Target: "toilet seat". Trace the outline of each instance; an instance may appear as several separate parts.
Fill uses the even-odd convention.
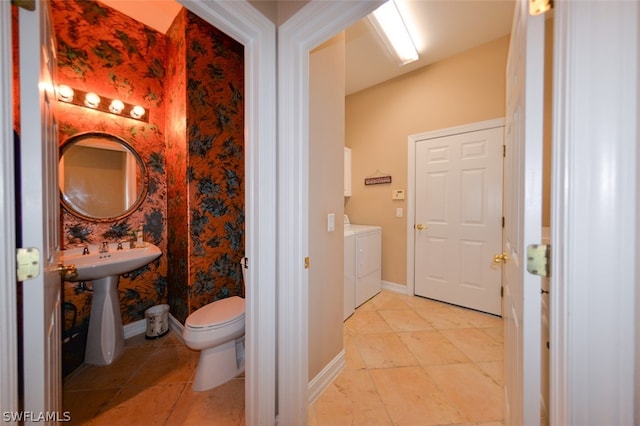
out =
[[[245,312],[245,300],[237,295],[210,303],[200,308],[188,316],[184,326],[190,329],[201,331],[223,327],[235,322],[241,321],[244,322]]]

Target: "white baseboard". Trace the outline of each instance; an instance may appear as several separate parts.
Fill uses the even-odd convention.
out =
[[[337,376],[341,372],[345,365],[345,350],[343,349],[324,369],[313,378],[309,384],[308,395],[308,403],[310,406],[322,392]]]
[[[128,324],[123,326],[124,332],[124,338],[126,339],[142,334],[146,333],[146,319],[142,319]]]
[[[123,326],[124,338],[126,339],[142,334],[146,334],[146,319],[142,319],[128,324]],[[169,328],[176,334],[178,338],[182,341],[182,334],[184,327],[170,312],[169,314]]]
[[[169,327],[184,345],[183,333],[184,329],[184,325],[179,321],[171,314],[169,314]]]
[[[395,283],[383,280],[381,283],[383,289],[393,292],[405,295],[411,295],[407,286],[405,285]]]

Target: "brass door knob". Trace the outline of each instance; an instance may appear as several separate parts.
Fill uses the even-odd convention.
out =
[[[420,231],[428,229],[427,227],[421,224],[418,224],[414,227],[416,227],[416,229]]]
[[[70,265],[65,265],[60,262],[57,266],[56,270],[60,273],[63,280],[67,280],[75,278],[77,275],[77,270],[76,266],[72,264]]]
[[[508,258],[507,253],[502,252],[504,253],[494,255],[493,260],[494,263],[506,263],[506,262]]]

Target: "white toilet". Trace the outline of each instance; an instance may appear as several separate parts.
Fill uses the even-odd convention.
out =
[[[205,391],[221,385],[244,372],[245,300],[237,295],[210,303],[193,312],[186,320],[183,335],[184,342],[189,348],[201,351],[192,387],[193,391]]]

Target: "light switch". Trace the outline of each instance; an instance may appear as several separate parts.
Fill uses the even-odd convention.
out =
[[[400,218],[403,217],[403,208],[396,208],[396,217]]]
[[[335,231],[335,214],[333,213],[329,213],[327,217],[327,228],[328,232],[332,232]]]

